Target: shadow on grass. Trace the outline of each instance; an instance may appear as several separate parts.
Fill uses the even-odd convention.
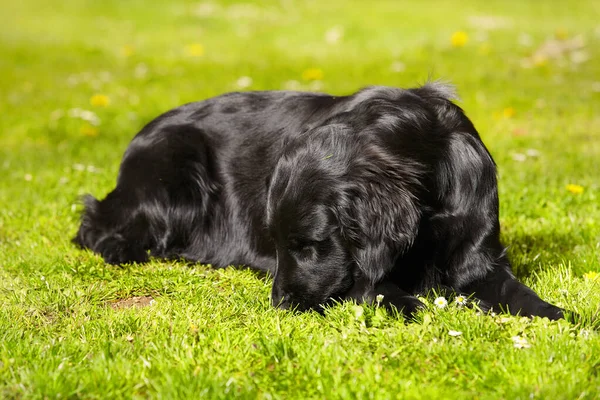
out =
[[[526,278],[545,269],[552,268],[560,264],[568,265],[575,261],[577,265],[570,265],[576,274],[584,272],[587,267],[593,267],[594,262],[597,258],[597,249],[590,245],[580,236],[573,232],[541,232],[511,232],[503,235],[503,242],[508,249],[508,255],[512,265],[513,271],[518,278]]]

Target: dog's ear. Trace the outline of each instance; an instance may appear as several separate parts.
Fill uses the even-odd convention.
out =
[[[353,255],[361,271],[374,284],[391,271],[398,256],[407,250],[413,243],[417,235],[421,214],[418,200],[421,187],[421,169],[419,165],[401,164],[387,156],[384,152],[370,149],[367,146],[351,170],[347,185],[339,195],[335,213],[341,228],[341,233],[352,249]]]

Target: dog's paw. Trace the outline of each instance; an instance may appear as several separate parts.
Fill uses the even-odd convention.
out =
[[[135,262],[138,263],[143,263],[148,261],[148,255],[146,251],[137,244],[126,240],[121,235],[107,236],[97,243],[95,251],[96,251],[102,256],[106,263],[114,265],[121,265]]]
[[[394,310],[401,313],[407,320],[413,320],[416,313],[420,310],[426,307],[423,303],[414,296],[406,295],[408,296],[399,296],[384,302],[384,305],[389,309]]]

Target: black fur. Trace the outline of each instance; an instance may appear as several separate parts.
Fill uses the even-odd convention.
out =
[[[515,279],[499,237],[498,202],[495,164],[470,121],[453,101],[450,87],[433,82],[420,88],[406,90],[373,86],[351,96],[335,97],[324,94],[289,92],[262,92],[232,93],[180,107],[153,120],[134,138],[124,156],[115,190],[100,202],[87,196],[81,226],[73,241],[102,255],[109,264],[147,261],[149,255],[161,258],[182,258],[219,267],[242,264],[273,274],[272,303],[281,307],[316,308],[332,299],[352,298],[361,301],[373,301],[377,295],[384,294],[384,303],[410,314],[422,304],[412,295],[438,286],[473,295],[489,306],[525,315],[562,318],[562,310],[541,300],[535,293]]]

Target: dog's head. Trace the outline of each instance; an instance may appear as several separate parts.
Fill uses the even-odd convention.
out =
[[[411,193],[407,191],[407,184],[413,178],[406,166],[400,165],[367,136],[357,134],[345,125],[333,124],[308,131],[287,143],[270,180],[268,189],[267,216],[268,228],[277,250],[277,265],[272,292],[273,305],[285,308],[294,307],[300,310],[313,309],[335,298],[343,298],[357,281],[377,282],[393,267],[394,259],[401,247],[406,246],[418,217]]]

